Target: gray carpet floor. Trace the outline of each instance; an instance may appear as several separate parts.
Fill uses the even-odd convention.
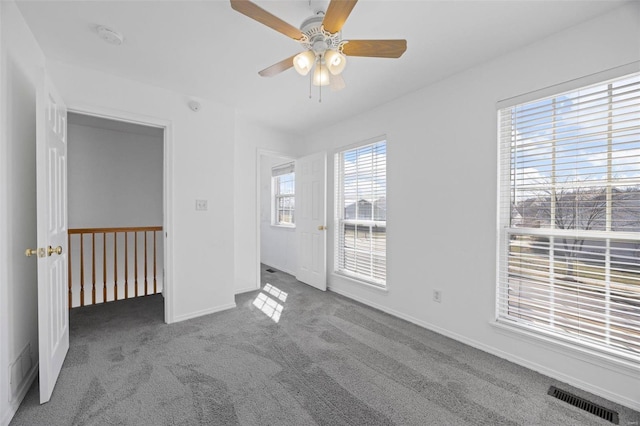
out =
[[[39,406],[37,380],[10,425],[409,425],[611,425],[607,421],[546,395],[550,384],[572,392],[620,413],[620,425],[640,424],[640,414],[521,367],[330,292],[320,292],[281,272],[268,273],[263,270],[263,289],[236,297],[238,308],[171,325],[163,324],[163,299],[158,295],[74,309],[70,313],[70,349],[50,402]]]

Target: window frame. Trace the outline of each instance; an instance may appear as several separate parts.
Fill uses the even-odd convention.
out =
[[[514,235],[531,235],[550,238],[550,250],[558,250],[552,239],[565,236],[576,238],[591,238],[608,242],[631,241],[640,239],[640,232],[633,232],[614,230],[609,227],[604,230],[578,229],[565,230],[552,225],[548,228],[540,228],[512,225],[511,201],[512,197],[512,160],[504,160],[505,156],[511,158],[512,152],[506,145],[504,135],[501,134],[501,112],[505,109],[524,105],[534,101],[552,98],[558,98],[563,95],[593,86],[606,85],[614,80],[632,78],[640,71],[640,62],[586,77],[514,98],[499,102],[497,106],[498,174],[497,256],[496,283],[495,324],[501,328],[520,334],[539,339],[567,348],[589,353],[613,361],[618,365],[622,363],[628,365],[629,361],[637,363],[640,358],[640,354],[617,348],[611,344],[572,336],[568,333],[553,331],[530,322],[510,318],[500,311],[504,308],[505,299],[509,304],[507,293],[509,289],[508,278],[503,278],[509,261],[510,238]],[[617,180],[609,176],[604,186],[612,188],[616,185]],[[613,294],[607,285],[606,296],[602,296],[608,299]],[[607,263],[606,273],[610,274],[614,267]],[[553,279],[553,269],[549,273],[549,280]],[[599,185],[593,185],[594,189],[600,189]],[[610,197],[606,203],[613,203]],[[607,205],[607,211],[611,210],[611,206]]]
[[[271,188],[271,225],[276,227],[291,228],[295,228],[295,175],[294,162],[290,162],[282,165],[272,167]],[[282,194],[279,193],[280,183],[280,179],[284,176],[288,176],[292,175],[292,193]],[[287,211],[291,212],[292,222],[281,222],[279,219],[279,214],[281,210],[284,212]],[[291,209],[279,209],[280,201],[288,199],[293,200],[293,206]],[[282,173],[276,175],[277,171],[288,167],[292,170],[288,172]]]
[[[387,177],[388,140],[385,135],[344,147],[335,151],[334,160],[334,188],[335,192],[334,209],[334,227],[335,231],[334,240],[334,262],[333,273],[345,278],[353,282],[383,291],[387,291],[387,248],[388,222],[386,219]],[[384,191],[385,207],[385,221],[374,220],[374,203],[371,203],[371,219],[348,219],[344,217],[345,212],[343,174],[344,154],[376,145],[384,144],[385,157],[384,170],[385,187]],[[366,275],[341,267],[342,250],[341,243],[341,233],[343,225],[353,225],[357,230],[357,225],[369,227],[370,233],[374,233],[373,228],[384,227],[384,279],[378,279],[371,275]],[[381,251],[372,251],[369,255],[380,256]]]

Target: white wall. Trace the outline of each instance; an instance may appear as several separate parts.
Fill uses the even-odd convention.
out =
[[[159,129],[156,135],[114,130],[75,124],[70,117],[68,128],[68,207],[70,228],[145,226],[162,225],[163,217],[163,137]]]
[[[70,114],[68,122],[68,200],[69,228],[96,228],[119,227],[163,226],[163,135],[161,129],[136,126],[132,124]],[[155,263],[153,257],[153,233],[146,234],[148,250],[146,260],[148,276],[145,281],[144,233],[138,233],[138,270],[135,269],[134,234],[128,234],[128,265],[126,282],[124,256],[125,252],[124,233],[118,234],[117,254],[118,264],[118,299],[125,298],[125,285],[129,287],[127,295],[133,298],[137,274],[138,294],[153,293],[154,283],[157,292],[161,292],[163,287],[163,233],[158,231],[156,235]],[[72,306],[80,306],[81,271],[80,264],[80,235],[72,235],[70,248],[72,287]],[[84,235],[84,279],[85,289],[84,305],[92,303],[92,282],[93,268],[92,243],[90,235]],[[97,235],[95,243],[95,269],[97,277],[96,302],[103,302],[103,250],[102,235]],[[113,234],[107,236],[107,300],[114,300]]]
[[[37,371],[38,349],[37,300],[37,259],[24,257],[25,248],[35,248],[36,242],[36,178],[35,155],[36,122],[35,91],[38,67],[44,66],[43,54],[19,13],[14,3],[2,1],[0,5],[1,52],[0,83],[0,216],[0,425],[7,424],[17,409]],[[18,363],[11,367],[28,344],[32,351],[26,353]],[[10,385],[12,374],[15,378]]]
[[[261,263],[268,265],[295,276],[297,268],[297,241],[295,228],[272,225],[272,215],[273,211],[272,198],[272,168],[292,161],[292,159],[270,155],[260,155],[260,249]]]
[[[298,138],[294,135],[282,133],[253,122],[239,114],[236,118],[236,140],[234,161],[235,173],[235,198],[234,202],[235,222],[235,294],[239,293],[259,289],[259,265],[260,259],[258,238],[260,234],[257,173],[258,164],[258,153],[275,153],[296,158],[299,149]]]
[[[622,365],[529,338],[514,335],[493,326],[496,277],[497,133],[496,101],[511,97],[640,60],[640,3],[634,2],[597,19],[572,28],[493,61],[473,68],[326,130],[315,132],[304,141],[309,153],[325,150],[332,152],[337,148],[383,134],[388,136],[388,293],[365,287],[329,273],[330,289],[577,386],[636,409],[640,409],[640,367]],[[333,217],[333,161],[328,161],[328,217]],[[334,235],[328,234],[328,268],[333,271]],[[432,290],[442,290],[442,303],[432,302]]]
[[[120,117],[136,117],[136,121],[149,122],[161,121],[170,124],[167,133],[170,143],[165,147],[167,162],[167,203],[166,210],[168,239],[165,248],[172,255],[173,263],[166,266],[167,295],[170,301],[166,313],[168,321],[177,321],[217,311],[235,306],[234,297],[234,218],[232,206],[234,198],[234,110],[213,102],[201,100],[202,108],[197,114],[188,108],[188,96],[100,72],[53,62],[50,67],[53,80],[70,108],[79,111],[101,112],[105,115]],[[209,200],[209,210],[195,211],[195,199]]]

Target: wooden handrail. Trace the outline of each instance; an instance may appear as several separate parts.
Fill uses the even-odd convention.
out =
[[[112,233],[133,232],[156,231],[162,231],[163,227],[161,226],[148,226],[146,227],[122,227],[100,228],[82,228],[68,229],[68,234],[89,234]]]
[[[68,230],[68,286],[69,308],[72,308],[73,296],[73,282],[72,259],[73,255],[72,248],[72,236],[79,235],[80,245],[80,253],[73,262],[79,261],[80,277],[79,281],[80,291],[80,306],[85,306],[85,246],[84,241],[85,235],[91,235],[91,303],[95,305],[97,292],[96,283],[96,235],[102,236],[102,245],[97,247],[102,249],[102,303],[106,302],[108,298],[108,288],[111,284],[113,291],[113,300],[118,300],[119,296],[118,281],[118,270],[122,271],[118,266],[118,244],[124,245],[124,255],[121,261],[124,265],[124,299],[129,298],[129,246],[130,234],[133,234],[134,246],[134,266],[133,270],[134,296],[138,297],[138,237],[140,233],[144,239],[144,295],[153,294],[158,293],[157,278],[157,240],[156,233],[163,230],[162,226],[147,226],[143,227],[78,228]],[[148,264],[151,260],[153,264],[153,288],[150,294],[149,290]],[[148,232],[153,233],[153,240],[152,260],[148,258]],[[108,260],[113,263],[113,276],[109,278],[107,264]],[[113,235],[113,241],[107,245],[107,237]],[[124,239],[118,238],[118,234],[124,234]],[[109,250],[109,258],[106,256]]]

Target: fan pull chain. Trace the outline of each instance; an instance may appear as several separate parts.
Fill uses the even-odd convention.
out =
[[[318,67],[319,75],[319,101],[317,102],[321,103],[322,101],[322,66],[324,58],[324,54],[322,53],[321,53],[318,58],[319,58],[316,67]]]
[[[309,86],[309,99],[313,98],[312,97],[312,81],[313,77],[312,73],[310,73]]]

